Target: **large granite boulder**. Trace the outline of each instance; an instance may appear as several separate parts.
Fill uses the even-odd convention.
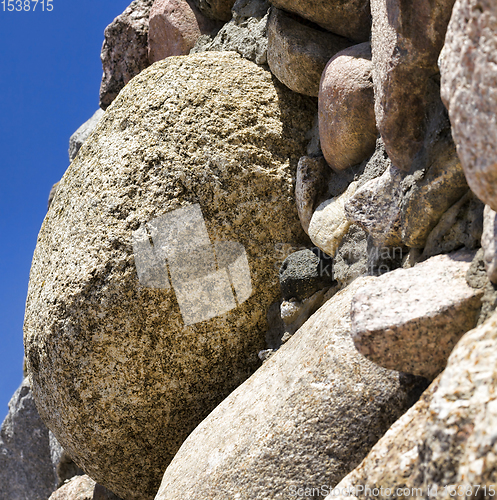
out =
[[[374,154],[378,132],[376,128],[374,109],[374,96],[372,79],[371,44],[367,42],[344,49],[337,54],[328,62],[320,80],[318,105],[320,142],[324,157],[330,166],[338,171],[360,163]]]
[[[320,0],[270,0],[272,4],[280,9],[297,14],[303,18],[313,22],[331,32],[350,39],[357,42],[363,42],[369,40],[371,25],[370,0],[342,0],[338,1]]]
[[[329,60],[336,54],[352,44],[346,38],[322,31],[303,23],[298,17],[287,13],[279,9],[273,8],[270,15],[267,28],[268,40],[268,64],[273,74],[288,87],[296,92],[311,96],[318,96],[321,76]]]
[[[231,10],[236,0],[193,0],[198,9],[207,17],[214,20],[229,21],[231,18]]]
[[[493,498],[497,490],[497,445],[495,439],[495,432],[497,417],[497,404],[495,388],[497,383],[497,316],[495,313],[487,322],[464,335],[456,346],[449,359],[446,369],[431,385],[421,398],[382,438],[358,467],[340,482],[326,500],[351,500],[372,498],[366,489],[379,489],[374,498],[392,498],[400,487],[401,492],[396,497],[451,499],[449,498]]]
[[[62,179],[57,194],[43,223],[32,265],[25,320],[25,344],[28,368],[40,413],[61,444],[90,476],[126,500],[154,498],[165,468],[187,436],[210,411],[258,367],[257,352],[264,347],[267,309],[280,297],[275,245],[283,241],[295,246],[309,244],[299,222],[293,193],[298,160],[305,150],[305,133],[311,128],[316,106],[310,98],[296,95],[273,80],[271,73],[233,53],[205,53],[160,60],[132,81],[111,106]]]
[[[389,156],[394,166],[405,171],[409,171],[414,157],[422,147],[426,126],[426,115],[432,100],[439,97],[439,91],[433,83],[436,79],[438,73],[437,60],[442,47],[454,0],[422,0],[418,2],[407,2],[400,0],[371,0],[372,24],[372,43],[373,77],[375,92],[375,112],[378,129],[383,139]]]
[[[296,496],[294,491],[301,487],[335,484],[363,458],[371,447],[394,421],[416,400],[425,385],[425,380],[381,368],[360,355],[355,349],[350,336],[350,304],[355,291],[370,278],[361,278],[326,302],[256,373],[225,400],[192,432],[166,470],[156,500],[191,499],[201,500],[252,499],[290,499]]]
[[[149,65],[148,52],[148,40],[149,16],[154,0],[134,0],[122,14],[115,18],[113,22],[107,26],[104,33],[105,37],[101,52],[101,58],[103,69],[103,73],[100,91],[100,106],[104,111],[115,98],[123,87],[134,77]]]
[[[495,89],[497,85],[497,4],[492,0],[456,0],[446,38],[445,45],[440,58],[441,86],[441,95],[449,111],[454,137],[469,186],[483,202],[497,212],[497,191],[495,187],[497,183],[497,96]]]

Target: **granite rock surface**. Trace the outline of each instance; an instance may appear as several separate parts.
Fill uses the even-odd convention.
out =
[[[185,438],[212,409],[258,368],[257,352],[264,347],[267,308],[280,296],[275,246],[282,241],[297,247],[307,242],[295,208],[294,183],[298,159],[303,155],[315,112],[312,99],[294,94],[273,80],[269,72],[234,53],[206,53],[160,60],[132,81],[111,106],[60,182],[59,189],[42,226],[32,265],[25,321],[25,344],[28,368],[40,414],[65,449],[91,477],[126,500],[154,498],[163,472]]]

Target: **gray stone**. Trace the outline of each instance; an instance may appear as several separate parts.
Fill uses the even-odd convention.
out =
[[[46,500],[57,487],[57,480],[51,458],[49,439],[49,432],[38,413],[30,387],[29,381],[26,377],[9,402],[9,412],[2,425],[0,432],[0,500]]]
[[[294,298],[300,301],[308,298],[317,291],[324,288],[329,288],[333,282],[332,259],[317,249],[313,251],[308,249],[293,253],[284,260],[279,272],[279,277],[282,296],[286,300]]]
[[[485,267],[491,282],[497,284],[497,213],[487,205],[484,210],[483,228],[483,232],[481,240],[481,244],[484,251],[484,257]]]
[[[344,49],[331,58],[323,71],[319,88],[319,96],[318,103],[320,142],[325,159],[334,170],[343,170],[359,163],[370,157],[374,153],[378,133],[376,127],[374,109],[374,98],[372,77],[371,44],[367,42]]]
[[[69,141],[69,162],[71,163],[76,156],[80,148],[96,127],[101,117],[103,116],[104,112],[102,109],[98,109],[90,118],[74,132]]]
[[[410,491],[409,498],[440,498],[446,500],[456,497],[492,498],[497,480],[497,444],[494,437],[497,424],[497,403],[495,390],[497,358],[497,315],[494,314],[487,322],[464,335],[452,352],[445,370],[430,386],[417,403],[395,423],[374,447],[362,463],[336,486],[337,493],[355,488],[355,494],[330,494],[325,500],[365,500],[372,497],[365,494],[367,488],[377,488],[390,489],[390,494],[377,495],[377,498],[389,498],[399,487]]]
[[[49,441],[50,455],[57,481],[57,487],[61,487],[64,483],[66,481],[75,476],[84,475],[84,471],[75,464],[72,459],[59,443],[53,433],[49,430]]]
[[[117,17],[104,31],[105,39],[102,47],[101,58],[103,69],[103,75],[100,90],[100,107],[105,111],[121,90],[133,77],[137,75],[149,65],[148,54],[148,38],[149,16],[154,0],[134,0],[121,15]]]
[[[275,7],[297,14],[303,18],[311,21],[331,32],[358,42],[363,42],[369,39],[371,24],[370,4],[369,0],[342,0],[338,2],[331,2],[327,0],[270,0]]]
[[[297,17],[276,8],[272,8],[267,27],[268,37],[268,64],[273,74],[290,89],[296,92],[317,97],[319,93],[321,76],[327,63],[333,56],[352,44],[348,39],[301,23]]]
[[[192,48],[191,53],[198,53],[206,51],[233,51],[238,52],[241,56],[258,64],[262,65],[267,63],[267,39],[266,28],[267,26],[269,5],[266,0],[237,0],[233,7],[233,18],[221,28],[214,39],[208,36],[200,37],[195,46]]]
[[[488,277],[485,266],[484,257],[484,251],[481,247],[477,252],[466,275],[466,280],[471,287],[476,288],[483,289],[482,304],[478,321],[479,326],[492,316],[497,307],[497,286],[491,283]]]
[[[168,57],[188,54],[198,40],[200,36],[216,32],[222,27],[222,23],[206,18],[197,8],[192,0],[155,0],[149,16],[148,55],[150,64]]]
[[[49,194],[47,205],[47,210],[49,209],[55,195],[56,194],[59,182],[56,182],[52,187]]]
[[[326,193],[328,186],[328,181],[331,172],[323,156],[314,158],[306,156],[300,159],[298,164],[296,182],[295,194],[297,209],[302,226],[305,232],[308,233],[310,221],[317,206],[322,203],[324,194]]]
[[[198,9],[207,17],[215,20],[228,21],[230,20],[232,15],[231,10],[236,0],[193,0]]]
[[[483,224],[483,213],[484,205],[469,189],[466,194],[448,210],[445,212],[438,223],[428,236],[422,255],[422,259],[442,253],[448,253],[463,247],[470,249],[475,249],[479,247],[482,236]]]
[[[401,218],[401,211],[400,207],[403,193],[401,183],[403,176],[401,172],[390,164],[386,171],[380,176],[366,183],[360,188],[355,193],[345,204],[345,213],[348,220],[357,224],[367,231],[375,245],[379,247],[388,246],[400,246],[402,243],[400,222]]]
[[[407,2],[400,0],[371,0],[371,9],[373,21],[372,35],[373,73],[375,92],[375,112],[378,129],[385,143],[386,149],[394,166],[404,171],[409,171],[414,157],[422,149],[426,127],[426,116],[432,104],[431,100],[440,98],[439,90],[432,84],[438,73],[437,60],[442,47],[454,0]]]
[[[497,212],[497,140],[497,95],[495,91],[497,87],[497,4],[492,0],[456,0],[440,60],[441,82],[441,92],[444,102],[448,109],[453,129],[453,135],[469,186],[482,201]]]
[[[364,458],[370,448],[397,418],[416,400],[426,384],[424,380],[383,369],[361,356],[355,349],[350,336],[350,305],[353,294],[366,280],[360,278],[348,288],[334,296],[319,309],[290,340],[268,359],[258,371],[215,409],[190,435],[166,470],[156,500],[187,498],[219,500],[242,498],[268,498],[279,500],[292,498],[292,488],[335,483]]]
[[[91,140],[85,143],[64,177],[41,229],[32,265],[25,318],[25,343],[28,366],[39,411],[65,450],[98,482],[126,500],[154,498],[165,468],[189,433],[234,389],[260,365],[256,354],[265,347],[266,312],[280,296],[276,247],[281,241],[297,247],[310,243],[300,226],[293,193],[297,164],[305,150],[306,136],[316,111],[313,100],[293,93],[274,80],[268,71],[232,52],[208,52],[159,61],[132,80],[108,110]],[[164,270],[167,258],[172,286]],[[218,287],[218,293],[211,293],[211,285]],[[177,240],[170,234],[178,230]]]
[[[403,242],[407,247],[423,249],[426,244],[427,238],[438,223],[445,212],[457,202],[466,194],[468,187],[463,170],[452,139],[450,123],[442,103],[439,99],[429,110],[428,127],[425,137],[423,147],[412,163],[413,173],[405,177],[402,183],[405,193],[402,202],[401,229]]]
[[[378,278],[358,291],[352,303],[352,336],[358,351],[369,359],[385,367],[433,379],[444,369],[448,356],[461,336],[476,325],[481,305],[482,290],[471,288],[465,278],[475,252],[460,251],[448,255],[436,256],[410,269],[399,269]]]

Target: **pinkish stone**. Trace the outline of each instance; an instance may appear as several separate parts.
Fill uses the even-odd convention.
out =
[[[319,130],[322,151],[326,160],[331,167],[337,170],[342,170],[359,163],[374,153],[377,135],[374,111],[374,98],[372,76],[373,66],[371,60],[371,47],[368,41],[345,49],[334,56],[328,63],[322,75],[319,91]]]
[[[195,5],[192,0],[155,0],[150,13],[149,24],[148,55],[150,64],[170,56],[176,56],[188,54],[202,34],[208,34],[217,28],[221,27],[222,23],[206,18]]]
[[[475,253],[464,250],[450,254],[433,257],[409,269],[398,269],[386,274],[367,284],[356,293],[352,302],[352,337],[358,351],[372,361],[384,367],[433,379],[442,371],[453,348],[462,335],[476,326],[481,305],[482,290],[471,288],[467,283],[465,277]]]

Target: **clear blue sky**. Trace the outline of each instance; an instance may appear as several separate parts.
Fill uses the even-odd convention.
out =
[[[8,401],[22,381],[22,362],[23,358],[22,325],[31,261],[39,229],[45,215],[48,195],[52,184],[58,181],[68,166],[68,143],[70,135],[97,110],[102,68],[99,56],[105,27],[128,6],[131,0],[113,0],[109,2],[100,0],[53,0],[53,10],[42,12],[39,3],[35,12],[4,12],[0,2],[0,267],[0,423],[8,412]]]

